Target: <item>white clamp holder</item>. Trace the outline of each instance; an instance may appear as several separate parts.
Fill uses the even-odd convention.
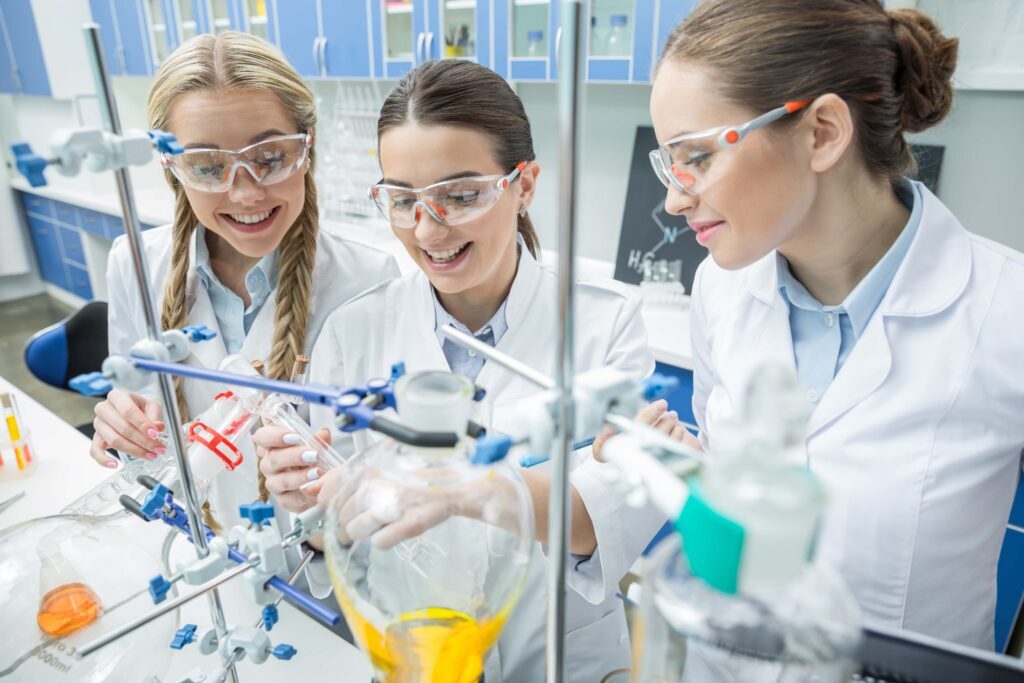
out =
[[[175,329],[162,332],[162,341],[158,342],[148,339],[139,340],[130,350],[130,355],[165,362],[179,362],[188,357],[191,352],[191,343],[187,335],[179,330]],[[115,388],[136,392],[142,390],[152,381],[154,373],[137,367],[125,356],[109,356],[102,364],[102,372]]]
[[[74,176],[78,174],[83,164],[89,171],[96,172],[119,169],[132,165],[140,166],[149,162],[153,154],[153,142],[145,131],[135,129],[127,131],[120,137],[99,129],[63,129],[55,132],[50,139],[51,151],[61,175]]]
[[[254,664],[263,664],[271,654],[271,641],[265,630],[249,626],[228,626],[229,630],[220,642],[219,647],[221,656],[226,660],[233,656],[237,650],[241,650],[245,653],[242,658],[248,657]]]
[[[228,555],[228,544],[222,537],[215,537],[208,542],[209,554],[204,558],[191,561],[178,561],[174,570],[182,575],[184,581],[190,585],[199,585],[213,578],[233,564]]]
[[[250,556],[257,555],[260,562],[243,576],[243,583],[249,596],[256,604],[263,605],[274,603],[280,592],[266,585],[267,581],[276,576],[287,578],[287,564],[280,534],[276,527],[276,523],[272,521],[269,526],[255,525],[247,531],[245,538],[245,546]]]

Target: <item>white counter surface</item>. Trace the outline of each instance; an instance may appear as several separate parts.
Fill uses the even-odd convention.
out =
[[[643,312],[651,349],[657,361],[678,367],[693,370],[689,326],[689,308],[670,309],[645,305]],[[116,193],[96,194],[73,187],[61,185],[33,188],[20,176],[10,181],[13,189],[72,204],[116,216],[121,216],[120,204]],[[173,199],[168,189],[163,187],[136,188],[135,193],[140,222],[152,225],[161,225],[172,221]],[[606,261],[580,257],[577,266],[582,274],[612,278],[614,264]],[[402,272],[407,272],[415,266],[397,239],[373,242],[375,246],[385,249],[394,255]],[[358,240],[359,230],[347,225],[324,220],[321,227]],[[553,263],[554,251],[544,251],[544,262]]]

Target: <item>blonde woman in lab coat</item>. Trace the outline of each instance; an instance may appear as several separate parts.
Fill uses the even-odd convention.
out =
[[[557,370],[557,275],[537,261],[538,241],[526,212],[536,192],[538,175],[529,123],[520,100],[500,76],[472,62],[447,60],[423,65],[402,80],[384,103],[377,127],[383,180],[374,189],[395,230],[419,270],[377,287],[345,305],[329,319],[315,349],[311,369],[314,381],[345,385],[388,374],[391,364],[404,360],[408,370],[448,369],[468,376],[489,392],[477,418],[501,432],[517,404],[537,394],[535,385],[440,338],[438,329],[450,323],[552,377]],[[566,651],[569,681],[595,683],[611,670],[629,666],[629,644],[622,604],[614,595],[619,581],[664,520],[649,512],[643,517],[631,511],[608,490],[595,470],[607,466],[587,456],[572,475],[573,532]],[[575,327],[576,371],[610,365],[640,380],[654,370],[637,299],[614,282],[582,281],[578,283]],[[523,594],[485,667],[485,680],[529,683],[544,680],[545,560],[541,546],[547,531],[548,476],[544,471],[523,470],[534,501],[538,541]],[[268,427],[256,433],[256,443],[270,449],[262,462],[270,490],[295,512],[314,504],[316,489],[302,494],[298,487],[320,473],[315,464],[304,464],[298,448],[284,449],[281,431]],[[645,409],[645,419],[679,438],[683,428],[661,402]],[[324,574],[310,582],[323,593],[330,589]]]
[[[827,487],[831,501],[818,545],[818,559],[838,569],[853,590],[868,626],[908,629],[966,645],[992,649],[997,560],[1018,478],[1024,437],[1024,331],[1021,302],[1024,291],[1024,256],[969,232],[928,188],[903,176],[912,159],[905,136],[939,123],[950,112],[958,41],[945,37],[928,17],[912,9],[885,10],[876,0],[707,0],[670,35],[652,87],[651,112],[660,148],[651,153],[654,165],[667,189],[666,210],[684,216],[710,254],[695,276],[691,317],[695,378],[694,406],[702,442],[713,454],[735,412],[751,369],[769,360],[795,368],[806,391],[809,413],[805,462]]]
[[[249,34],[226,32],[215,36],[205,35],[188,40],[163,62],[151,88],[148,103],[148,127],[171,131],[187,151],[164,165],[175,197],[174,223],[145,232],[144,243],[163,329],[204,324],[217,332],[217,338],[196,345],[189,362],[215,368],[229,352],[264,361],[266,376],[288,379],[297,354],[309,354],[328,314],[350,297],[398,273],[390,255],[325,233],[319,226],[312,137],[316,124],[315,98],[303,81],[271,45]],[[92,456],[103,465],[117,466],[104,449],[113,448],[138,458],[159,456],[164,450],[154,438],[164,427],[160,405],[153,398],[115,390],[97,406]],[[110,353],[125,353],[147,333],[127,242],[119,237],[108,260]],[[237,506],[266,493],[249,445],[243,465],[218,481],[211,495],[218,521],[237,520]],[[223,387],[198,380],[174,380],[179,408],[185,420],[204,412]]]

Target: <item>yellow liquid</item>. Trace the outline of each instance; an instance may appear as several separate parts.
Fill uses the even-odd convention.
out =
[[[484,655],[497,640],[507,619],[510,607],[504,608],[495,618],[479,622],[463,613],[444,608],[426,608],[405,614],[387,626],[383,634],[358,612],[342,590],[341,582],[334,580],[340,605],[353,635],[362,649],[369,654],[373,666],[379,671],[386,673],[387,677],[382,683],[477,683],[483,671]]]
[[[99,597],[86,585],[77,582],[60,586],[46,593],[40,602],[40,607],[37,616],[37,624],[44,633],[53,637],[65,637],[93,623],[102,611]]]

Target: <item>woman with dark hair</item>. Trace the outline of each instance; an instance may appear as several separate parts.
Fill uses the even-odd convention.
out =
[[[885,10],[877,0],[707,0],[670,35],[652,87],[651,111],[659,146],[650,157],[667,191],[666,210],[686,219],[710,254],[694,278],[691,321],[695,374],[694,406],[702,443],[714,454],[752,368],[768,360],[794,367],[806,391],[810,415],[804,462],[827,487],[831,498],[817,550],[818,559],[837,568],[854,591],[868,625],[907,629],[969,645],[992,649],[997,561],[1018,477],[1024,438],[1024,328],[1021,323],[1024,256],[970,233],[926,186],[903,177],[913,163],[905,136],[939,123],[951,110],[957,41],[943,36],[931,19],[912,9]]]
[[[388,374],[392,364],[403,360],[410,371],[438,369],[464,374],[488,391],[476,419],[499,431],[507,431],[517,405],[536,397],[537,388],[517,375],[443,339],[439,330],[449,324],[553,377],[557,367],[557,275],[537,260],[539,245],[527,212],[538,188],[539,167],[535,160],[530,125],[521,102],[501,76],[468,60],[426,63],[405,77],[386,99],[378,124],[379,155],[383,179],[370,190],[419,270],[388,285],[376,287],[344,305],[328,320],[310,363],[313,381],[345,385]],[[614,595],[620,579],[665,520],[653,512],[632,510],[609,487],[600,470],[611,467],[579,452],[581,462],[571,475],[572,521],[565,666],[571,681],[593,683],[614,669],[630,666],[629,644],[622,604]],[[637,298],[616,282],[579,280],[576,292],[575,367],[578,372],[611,366],[640,381],[654,369]],[[485,667],[486,681],[544,681],[545,571],[549,476],[544,467],[521,470],[534,502],[536,544],[523,593]],[[328,482],[302,491],[299,487],[321,473],[315,464],[304,463],[300,448],[287,448],[281,431],[264,427],[255,440],[268,450],[261,464],[271,492],[292,511],[302,511],[332,492]],[[679,439],[685,430],[663,401],[647,406],[640,417]],[[407,510],[380,526],[394,532]],[[447,507],[432,518],[434,524],[451,514]]]

